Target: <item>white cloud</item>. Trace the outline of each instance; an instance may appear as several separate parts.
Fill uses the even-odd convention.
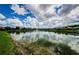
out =
[[[61,5],[62,7],[60,13],[60,15],[66,16],[68,14],[74,9],[79,6],[78,4],[65,4]]]
[[[56,16],[55,9],[54,10],[55,5],[49,4],[33,4],[29,5],[26,5],[26,9],[30,9],[33,13],[38,19],[38,21],[42,21],[50,18]]]
[[[2,14],[0,12],[0,20],[7,18]]]
[[[7,22],[3,20],[4,21],[0,20],[0,26],[5,27],[6,27]]]
[[[23,25],[21,21],[17,18],[14,19],[10,18],[6,20],[8,23],[8,24],[20,27],[23,27]]]
[[[55,8],[56,7],[58,7],[62,5],[58,5],[44,4],[37,4],[39,5],[35,4],[33,5],[29,5],[27,6],[26,4],[26,8],[32,10],[32,11],[35,15],[36,17],[37,15],[37,18],[39,26],[37,27],[42,28],[52,28],[57,26],[55,25],[62,24],[61,22],[63,21],[62,17],[61,17],[58,15],[57,15],[55,11],[56,11]],[[59,9],[58,12],[60,11]],[[31,22],[33,22],[32,20]]]
[[[35,15],[36,16],[38,21],[39,21],[38,24],[39,22],[39,27],[45,28],[49,28],[53,27],[51,28],[56,27],[60,27],[68,25],[78,24],[79,22],[76,21],[79,21],[78,18],[79,20],[79,5],[77,4],[68,4],[58,5],[44,4],[37,4],[39,5],[35,4],[33,5],[26,5],[26,8],[32,10],[32,11]],[[60,5],[61,7],[58,11],[59,14],[56,13],[56,11],[55,7],[59,7]]]
[[[68,17],[75,19],[79,18],[79,6],[75,8],[76,9],[71,10],[69,14],[68,13]]]
[[[49,28],[60,27],[68,25],[79,24],[79,5],[75,4],[77,5],[67,4],[59,5],[45,4],[35,4],[31,5],[23,5],[27,8],[21,7],[18,6],[20,5],[12,5],[11,9],[15,11],[13,12],[16,13],[20,15],[23,15],[27,13],[25,11],[28,9],[30,9],[32,12],[36,17],[37,18],[28,17],[25,19],[24,20],[24,24],[17,18],[12,19],[12,18],[7,19],[7,21],[8,25],[15,26],[25,27],[38,28],[38,27],[41,28]],[[57,15],[56,11],[55,7],[59,8],[57,7],[61,6],[61,8],[57,10],[58,14]],[[1,22],[4,23],[6,22]]]
[[[28,27],[31,28],[38,28],[39,23],[37,19],[36,18],[28,17],[26,17],[28,18],[24,20],[24,24],[27,29]]]
[[[12,5],[11,8],[14,12],[15,13],[17,13],[19,15],[23,15],[27,14],[27,13],[24,7],[20,7],[19,5]]]
[[[0,26],[6,27],[10,27],[15,28],[17,26],[22,28],[23,27],[23,23],[17,18],[13,19],[11,18],[9,18],[5,20],[0,20]]]

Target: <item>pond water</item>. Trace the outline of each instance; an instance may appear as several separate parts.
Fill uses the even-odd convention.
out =
[[[15,40],[28,40],[35,41],[39,39],[43,39],[48,40],[52,42],[59,43],[64,43],[70,46],[70,47],[78,52],[79,52],[79,36],[77,35],[72,35],[60,34],[52,32],[38,31],[33,31],[33,32],[19,33],[20,34],[15,33],[11,33],[11,37]]]

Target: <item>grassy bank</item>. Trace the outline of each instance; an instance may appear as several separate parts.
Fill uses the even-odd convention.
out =
[[[12,54],[13,50],[13,44],[11,39],[8,33],[3,31],[0,31],[0,54],[3,55],[8,54]]]

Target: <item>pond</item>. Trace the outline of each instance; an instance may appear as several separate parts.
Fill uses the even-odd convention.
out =
[[[16,33],[12,33],[10,34],[12,38],[12,39],[17,40],[27,40],[36,41],[40,39],[43,39],[48,40],[55,43],[63,43],[69,45],[72,49],[77,51],[78,53],[79,51],[79,36],[78,35],[74,35],[60,34],[52,32],[38,31],[34,31],[32,32],[28,32],[22,33],[22,32],[18,34]]]

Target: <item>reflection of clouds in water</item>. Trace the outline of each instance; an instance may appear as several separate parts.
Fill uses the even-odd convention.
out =
[[[13,39],[17,40],[21,40],[24,35],[24,33],[19,33],[19,35],[15,33],[12,33],[10,34]]]
[[[21,39],[26,40],[35,41],[39,39],[44,39],[48,40],[52,42],[60,43],[64,43],[67,44],[73,48],[71,49],[75,49],[75,50],[79,51],[79,47],[78,49],[79,46],[79,42],[78,44],[79,40],[79,36],[69,35],[62,34],[58,34],[53,32],[43,32],[40,31],[36,32],[29,32],[17,34],[16,33],[12,34],[11,33],[11,37],[15,40],[23,40]],[[76,48],[74,48],[74,47],[75,47]]]

